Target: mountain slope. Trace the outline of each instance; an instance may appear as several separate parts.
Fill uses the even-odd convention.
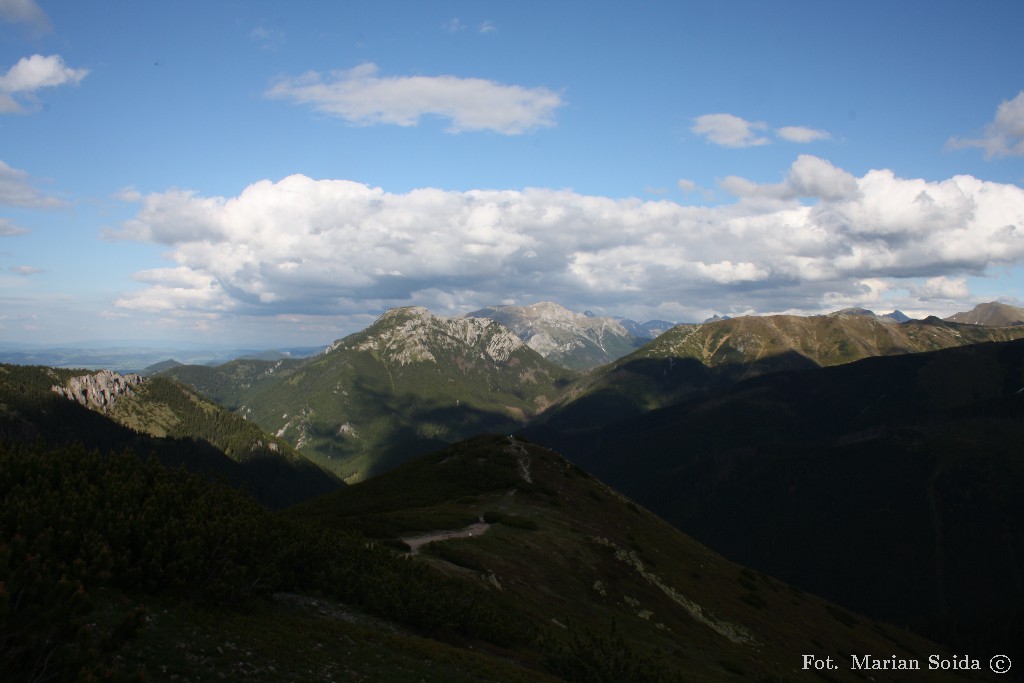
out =
[[[543,359],[504,327],[488,319],[470,318],[449,319],[431,314],[421,307],[391,310],[366,329],[336,342],[322,355],[302,362],[237,361],[215,369],[175,368],[170,373],[236,409],[242,415],[289,442],[315,462],[352,482],[387,470],[406,459],[481,431],[513,431],[553,401],[561,386],[571,381],[575,374]]]
[[[978,304],[970,311],[957,313],[946,318],[947,321],[976,325],[995,326],[1024,325],[1024,309],[997,302]]]
[[[445,577],[424,563],[406,561],[380,545],[343,530],[314,528],[258,507],[251,499],[222,485],[121,452],[89,452],[74,446],[0,444],[0,643],[0,673],[4,681],[79,680],[239,680],[267,682],[341,680],[548,681],[529,645],[535,629],[514,606],[478,586]]]
[[[39,438],[52,445],[79,443],[105,451],[131,448],[142,457],[154,452],[168,466],[184,465],[190,470],[225,479],[233,485],[248,490],[260,503],[278,508],[338,488],[343,483],[299,454],[289,444],[268,434],[234,414],[198,396],[181,385],[164,378],[145,379],[136,375],[125,376],[107,371],[85,374],[81,371],[33,366],[0,366],[0,441],[31,443]]]
[[[626,420],[569,435],[546,434],[568,457],[711,547],[743,563],[871,615],[912,625],[961,648],[1002,645],[1017,652],[1024,620],[1024,470],[1024,339],[864,360],[834,367],[772,373],[746,380],[711,396],[693,398]]]
[[[721,390],[740,380],[777,371],[832,366],[870,357],[913,353],[991,341],[1002,341],[1024,337],[1024,327],[984,327],[947,322],[934,317],[898,324],[870,315],[837,313],[825,316],[751,316],[719,320],[703,324],[677,326],[630,355],[585,375],[568,390],[561,400],[540,419],[536,434],[539,441],[552,438],[551,434],[575,432],[611,420],[623,419],[693,396]]]
[[[546,359],[570,369],[582,371],[610,362],[634,350],[643,344],[644,340],[628,330],[617,320],[574,312],[550,301],[524,306],[501,306],[486,308],[470,313],[470,317],[493,319],[510,330]]]
[[[781,582],[723,559],[549,450],[509,436],[479,436],[406,463],[392,471],[290,509],[287,513],[322,528],[357,528],[397,546],[400,539],[439,570],[505,599],[546,629],[548,667],[572,680],[627,680],[596,669],[616,658],[624,670],[646,673],[640,680],[819,680],[817,672],[801,670],[804,653],[837,658],[841,667],[829,680],[858,680],[862,672],[849,670],[850,654],[864,653],[913,657],[942,650],[904,631],[866,619]],[[871,672],[876,680],[899,680],[900,673]]]

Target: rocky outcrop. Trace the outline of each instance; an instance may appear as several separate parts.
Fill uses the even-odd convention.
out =
[[[55,385],[50,389],[59,395],[105,413],[116,401],[119,397],[134,395],[134,388],[142,384],[144,380],[142,376],[132,373],[125,375],[107,370],[103,370],[94,374],[78,376],[68,379],[63,386]]]

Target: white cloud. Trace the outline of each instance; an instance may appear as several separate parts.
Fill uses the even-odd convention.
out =
[[[25,98],[34,104],[34,95],[38,89],[78,83],[88,74],[88,69],[73,69],[66,66],[59,55],[44,56],[36,54],[20,60],[0,77],[0,113],[21,113],[27,111],[23,103],[19,102],[17,97]]]
[[[984,150],[986,158],[1024,155],[1024,91],[1021,91],[1015,98],[1001,103],[998,108],[994,120],[986,126],[983,137],[974,139],[951,138],[946,145],[953,148],[965,148],[976,147]]]
[[[800,155],[791,167],[784,182],[776,184],[759,184],[737,176],[728,176],[720,181],[721,186],[735,196],[746,198],[758,198],[780,200],[789,200],[800,197],[813,198],[824,200],[839,200],[853,197],[858,191],[858,181],[849,173],[836,167],[826,160],[810,155]]]
[[[738,148],[767,145],[771,143],[771,139],[761,134],[770,128],[766,122],[752,122],[728,113],[718,113],[699,116],[695,118],[691,131],[707,138],[710,142],[725,147]],[[806,143],[832,138],[826,131],[800,126],[784,126],[774,129],[775,136],[787,142]]]
[[[0,237],[5,237],[21,235],[29,232],[28,230],[17,225],[10,219],[0,217]]]
[[[37,32],[46,32],[50,30],[50,23],[46,14],[34,0],[0,0],[0,19],[13,23],[23,23],[31,25]]]
[[[497,29],[496,25],[491,20],[486,20],[482,22],[479,28],[479,33],[483,34],[495,32]]]
[[[142,196],[138,214],[107,236],[165,244],[174,266],[140,272],[136,277],[144,288],[121,297],[119,308],[178,313],[280,315],[346,315],[417,303],[439,311],[466,310],[511,299],[523,303],[546,299],[608,310],[670,310],[695,300],[720,310],[817,310],[839,300],[876,300],[889,290],[907,291],[907,303],[966,292],[963,277],[983,275],[988,268],[1024,264],[1024,189],[961,175],[941,182],[899,178],[889,170],[875,170],[857,178],[820,158],[799,156],[781,183],[761,185],[747,181],[738,202],[717,206],[685,206],[666,200],[613,199],[545,189],[450,191],[426,188],[399,194],[345,180],[314,180],[303,176],[253,183],[236,197],[206,197],[178,190]]]
[[[695,182],[691,180],[687,179],[678,179],[677,184],[678,188],[684,193],[689,193],[695,190],[697,186]]]
[[[924,284],[913,288],[916,295],[925,300],[944,300],[958,302],[967,300],[970,295],[965,277],[956,277],[936,276],[926,280]]]
[[[53,197],[46,196],[32,186],[29,174],[24,171],[10,167],[4,162],[0,160],[0,205],[13,206],[28,208],[54,208],[63,206],[63,202]]]
[[[250,40],[256,42],[264,50],[275,50],[283,46],[285,42],[285,35],[282,31],[264,26],[260,25],[250,31],[249,36]]]
[[[811,155],[800,155],[789,171],[788,184],[795,196],[812,197],[827,200],[839,200],[853,198],[858,192],[857,180],[850,174],[836,167],[827,161]]]
[[[785,126],[775,130],[776,136],[789,142],[800,143],[807,143],[819,140],[829,139],[831,136],[828,132],[811,128],[796,126]]]
[[[349,70],[334,71],[326,78],[315,72],[277,81],[265,93],[267,97],[309,105],[318,111],[341,117],[353,124],[366,125],[383,123],[404,126],[417,125],[423,116],[437,116],[451,120],[450,132],[490,130],[505,134],[519,134],[541,127],[554,126],[554,112],[564,104],[560,95],[544,87],[528,88],[475,78],[461,78],[449,75],[429,77],[423,76],[381,77],[375,64],[366,63]]]
[[[16,274],[24,276],[28,276],[44,272],[43,270],[32,266],[23,265],[21,266],[11,266],[10,271]]]
[[[768,128],[767,124],[762,122],[750,122],[731,114],[723,113],[702,115],[695,118],[691,131],[706,138],[712,143],[726,147],[737,148],[763,145],[771,143],[768,138],[759,136],[758,131],[762,131]]]

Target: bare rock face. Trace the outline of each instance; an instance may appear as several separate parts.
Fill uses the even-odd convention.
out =
[[[119,397],[134,395],[134,387],[141,385],[144,380],[143,376],[133,373],[125,375],[107,370],[103,370],[91,375],[84,375],[70,378],[63,386],[55,385],[50,389],[59,395],[105,413],[115,402]]]
[[[579,370],[584,370],[613,360],[635,350],[640,344],[639,338],[630,332],[616,319],[572,311],[552,302],[541,302],[525,306],[500,306],[482,309],[469,314],[468,320],[481,319],[490,319],[505,327],[543,357],[564,367]]]
[[[407,307],[390,310],[365,331],[365,337],[353,348],[360,351],[371,351],[390,362],[402,365],[418,362],[438,362],[436,355],[446,353],[464,354],[468,352],[478,352],[498,363],[505,363],[514,352],[525,345],[518,337],[491,319],[466,317],[452,319],[433,314],[423,307]],[[345,339],[329,347],[328,352],[348,345]]]

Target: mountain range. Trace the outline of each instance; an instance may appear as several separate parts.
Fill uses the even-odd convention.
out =
[[[157,342],[140,342],[134,345],[112,341],[87,341],[70,344],[53,345],[0,342],[0,363],[24,365],[40,365],[63,368],[100,370],[104,369],[120,372],[139,372],[152,365],[174,358],[183,363],[192,364],[220,364],[236,358],[257,355],[270,358],[299,358],[311,356],[322,351],[324,347],[294,347],[271,350],[264,350],[219,346],[210,347],[198,344]]]
[[[892,318],[853,308],[824,316],[749,316],[678,325],[632,352],[583,373],[566,368],[567,358],[554,352],[556,335],[571,349],[622,353],[639,342],[614,320],[573,313],[547,302],[531,306],[484,309],[479,317],[444,318],[419,307],[390,310],[367,329],[334,342],[324,353],[305,359],[239,359],[217,366],[174,364],[157,374],[178,380],[288,442],[314,462],[351,483],[378,474],[408,458],[483,431],[511,432],[529,425],[534,435],[565,434],[631,417],[691,396],[718,392],[742,379],[783,370],[830,366],[872,356],[912,353],[1024,336],[1024,326],[999,327],[947,322],[936,318],[898,323]],[[549,352],[546,359],[531,343]]]
[[[236,360],[221,366],[175,366],[160,373],[186,383],[291,443],[313,461],[350,482],[373,476],[411,457],[483,431],[513,432],[549,405],[575,374],[544,358],[507,329],[487,318],[445,318],[416,307],[391,310],[363,331],[338,340],[319,356],[303,361]]]
[[[639,323],[572,311],[552,302],[541,302],[526,306],[504,306],[481,309],[471,313],[467,317],[491,319],[507,328],[545,358],[569,369],[583,371],[612,361],[638,348],[654,336],[652,332],[660,330],[663,321]]]
[[[870,357],[915,353],[991,341],[1001,341],[1024,337],[1024,326],[998,327],[947,322],[934,317],[901,323],[866,312],[849,310],[821,316],[748,316],[716,320],[707,323],[678,325],[634,352],[587,373],[565,390],[557,403],[538,419],[551,432],[569,432],[643,413],[694,395],[714,393],[743,379],[779,371],[832,366]]]
[[[612,326],[541,304],[532,309],[537,321],[514,332],[490,317],[443,318],[421,308],[396,309],[311,358],[238,359],[216,366],[169,364],[153,377],[0,365],[0,477],[19,477],[32,485],[5,484],[0,543],[0,638],[16,645],[7,663],[31,669],[58,660],[67,671],[169,671],[188,679],[208,670],[258,680],[313,680],[341,676],[451,680],[817,680],[822,672],[801,667],[804,654],[845,663],[827,675],[841,681],[866,675],[845,665],[855,653],[928,664],[929,655],[969,664],[1002,653],[1018,659],[1024,636],[1023,462],[1018,454],[1024,406],[1024,325],[997,325],[1002,317],[978,314],[970,324],[934,318],[903,322],[856,308],[822,316],[742,317],[679,325],[624,356],[585,372],[571,370],[530,348],[530,333],[556,320],[609,349]],[[141,461],[147,455],[248,491],[274,514],[247,507],[243,495]],[[58,622],[36,621],[6,598],[10,587],[35,596]],[[198,607],[213,584],[248,604]],[[84,515],[104,535],[73,544]],[[257,653],[269,667],[245,664],[235,646]],[[898,673],[871,671],[874,680],[901,680]],[[98,609],[71,600],[84,590]],[[144,576],[166,576],[177,593]],[[530,311],[505,311],[509,319],[528,320]],[[68,588],[46,593],[47,577]],[[108,455],[99,462],[73,444]]]

